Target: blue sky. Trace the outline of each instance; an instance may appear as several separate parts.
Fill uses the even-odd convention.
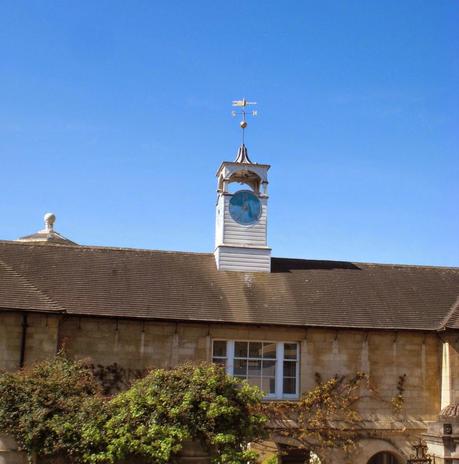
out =
[[[1,1],[0,6],[0,239],[12,239],[41,229],[44,211],[57,213],[56,230],[82,244],[212,252],[214,239],[215,171],[222,160],[233,160],[240,140],[238,121],[231,118],[231,100],[245,96],[258,102],[259,117],[249,124],[246,141],[253,160],[270,164],[269,241],[275,256],[416,264],[459,265],[459,84],[459,3],[455,1],[392,0],[382,1],[155,1]]]

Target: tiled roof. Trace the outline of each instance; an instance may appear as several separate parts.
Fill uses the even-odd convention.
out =
[[[444,320],[442,326],[443,329],[459,329],[459,297],[458,297],[455,303],[450,310]]]
[[[61,311],[69,314],[135,318],[308,326],[396,329],[439,330],[446,328],[459,328],[459,314],[455,307],[459,292],[459,268],[386,265],[272,258],[272,273],[217,272],[213,255],[208,254],[94,247],[38,245],[31,243],[0,241],[0,309],[11,309],[47,311]]]
[[[49,311],[60,311],[64,310],[23,276],[19,274],[0,258],[0,289],[1,307],[8,308],[12,308],[26,310],[32,308],[36,310]]]
[[[452,403],[447,406],[441,410],[440,415],[440,416],[445,417],[459,417],[459,403]]]

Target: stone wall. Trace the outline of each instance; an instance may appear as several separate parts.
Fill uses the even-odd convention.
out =
[[[0,434],[0,464],[27,464],[27,459],[25,454],[18,451],[16,443],[12,438],[5,435]]]
[[[428,420],[434,418],[439,411],[440,405],[441,349],[437,336],[411,332],[398,332],[309,330],[302,344],[302,389],[307,390],[314,386],[314,372],[318,372],[325,378],[335,375],[351,375],[358,371],[369,373],[370,380],[385,402],[367,400],[361,406],[364,412],[391,414],[390,400],[397,394],[397,384],[400,377],[406,374],[403,396],[406,400],[406,413]]]
[[[445,346],[445,350],[449,351],[448,352],[449,364],[449,382],[447,386],[451,390],[447,394],[445,400],[449,403],[459,403],[459,334],[455,333],[450,333],[442,336]]]
[[[58,334],[59,318],[51,315],[27,314],[27,334],[25,348],[25,358],[24,360],[26,365],[54,356],[57,347],[58,339]],[[18,313],[0,312],[0,369],[7,370],[15,370],[19,367],[21,347],[22,323],[22,315]]]
[[[403,455],[407,448],[411,432],[418,432],[424,426],[422,421],[435,420],[440,410],[442,379],[443,342],[437,335],[418,332],[359,330],[306,329],[254,326],[121,320],[87,317],[77,317],[31,314],[28,319],[25,360],[26,365],[54,355],[59,348],[65,346],[66,351],[76,358],[88,358],[95,364],[108,365],[115,363],[127,369],[142,370],[154,367],[172,367],[182,362],[210,360],[212,339],[296,341],[301,343],[300,385],[303,392],[315,386],[315,373],[320,373],[323,379],[339,374],[353,375],[359,370],[367,373],[382,398],[361,400],[359,406],[361,412],[377,435],[386,431],[386,437],[395,432],[398,438],[389,442],[397,444],[397,452]],[[19,368],[21,328],[21,314],[0,312],[0,369],[13,370]],[[457,337],[449,337],[448,353],[451,365],[449,383],[452,397],[459,399],[459,349]],[[403,396],[406,402],[402,415],[395,420],[390,402],[397,392],[397,381],[406,373]]]
[[[17,313],[0,313],[0,370],[16,370],[19,366],[20,360],[21,338],[22,329],[21,324],[21,314]]]
[[[32,314],[28,318],[25,358],[25,365],[53,356],[60,347],[65,346],[66,351],[76,358],[88,358],[95,364],[108,365],[115,363],[123,367],[134,370],[142,370],[154,367],[170,367],[185,361],[197,361],[210,360],[212,338],[251,340],[296,341],[301,342],[301,357],[300,380],[302,392],[311,389],[315,383],[315,373],[320,373],[323,379],[339,374],[353,375],[359,370],[368,373],[373,384],[386,402],[362,401],[362,410],[374,413],[391,414],[390,400],[397,392],[397,381],[406,373],[403,396],[406,400],[406,414],[426,420],[434,420],[440,411],[442,354],[442,342],[437,335],[412,332],[406,332],[310,329],[187,323],[148,322],[94,318],[82,318]],[[0,312],[0,369],[13,370],[19,368],[21,328],[21,314]],[[451,374],[451,389],[455,397],[459,400],[459,375],[453,375],[459,371],[458,341],[453,339],[450,344]]]
[[[187,361],[202,361],[210,359],[210,339],[207,326],[193,324],[147,323],[128,321],[115,321],[107,319],[84,319],[70,318],[62,321],[60,332],[60,345],[65,346],[65,350],[77,358],[89,358],[96,364],[109,365],[115,363],[133,370],[142,370],[154,367],[168,368]]]

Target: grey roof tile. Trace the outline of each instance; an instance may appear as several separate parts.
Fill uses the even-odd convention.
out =
[[[448,319],[451,328],[459,328],[459,315],[453,321],[451,310],[459,295],[459,268],[367,264],[359,263],[272,258],[272,273],[217,272],[212,254],[62,245],[58,247],[15,242],[0,241],[0,309],[61,310],[69,314],[135,318],[305,326],[432,330],[443,329]]]

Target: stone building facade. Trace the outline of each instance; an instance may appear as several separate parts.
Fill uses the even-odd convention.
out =
[[[459,428],[455,406],[459,401],[459,269],[271,258],[266,239],[266,222],[258,222],[267,216],[267,166],[250,162],[245,146],[240,148],[236,162],[223,163],[219,171],[217,213],[217,250],[215,254],[186,253],[84,246],[76,245],[54,231],[54,216],[46,216],[46,229],[17,241],[0,241],[0,369],[13,370],[53,356],[62,348],[76,358],[88,358],[95,365],[104,367],[116,364],[131,374],[153,367],[172,367],[186,361],[213,361],[225,365],[228,373],[246,379],[264,390],[268,399],[295,399],[314,386],[316,373],[324,378],[366,372],[378,392],[378,398],[362,399],[357,406],[364,419],[358,451],[353,459],[354,464],[403,464],[410,457],[412,442],[423,436],[437,456],[437,463],[459,464]],[[391,404],[402,377],[404,406],[396,413]],[[234,181],[245,183],[250,193],[237,197],[226,189]],[[0,462],[14,463],[5,457],[9,453],[0,451]],[[285,462],[301,462],[301,458],[285,456]],[[334,462],[342,462],[342,456],[335,455]]]

